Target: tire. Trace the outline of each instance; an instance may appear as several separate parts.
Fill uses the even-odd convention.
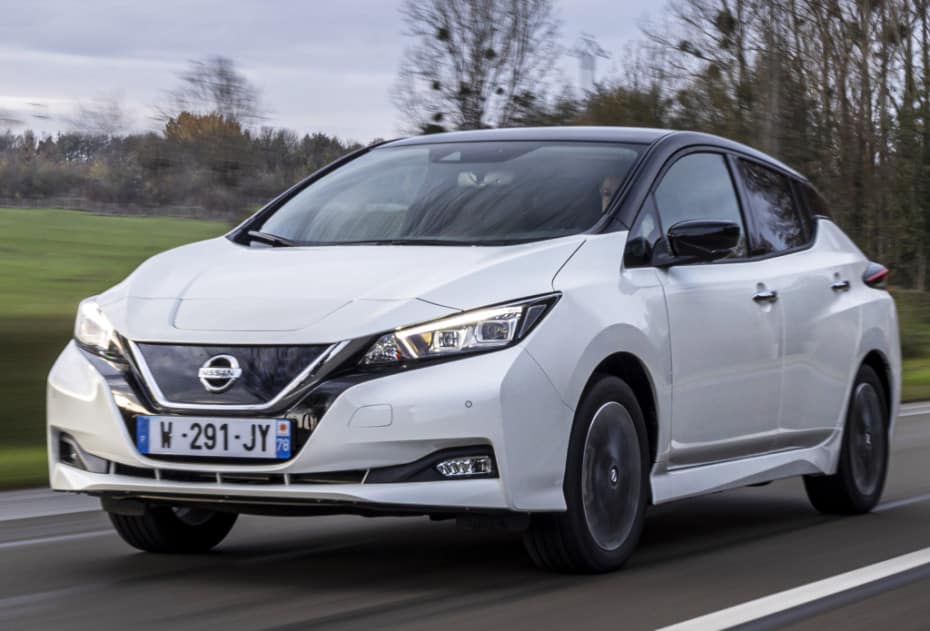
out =
[[[859,369],[851,394],[844,430],[837,472],[832,475],[808,476],[804,478],[805,489],[812,505],[820,512],[828,514],[860,514],[869,512],[877,505],[883,492],[889,460],[889,430],[888,408],[884,388],[877,374],[871,367],[864,365]]]
[[[231,530],[238,516],[234,513],[211,512],[197,509],[179,508],[160,506],[148,506],[142,515],[128,515],[109,513],[109,517],[115,529],[125,542],[138,549],[148,552],[170,554],[186,554],[205,553],[221,542]]]
[[[531,558],[540,568],[565,573],[596,573],[617,570],[631,555],[641,535],[649,496],[649,474],[650,462],[647,436],[642,412],[632,390],[623,380],[611,376],[602,376],[589,386],[575,415],[569,445],[563,489],[567,506],[567,512],[533,515],[523,541]]]

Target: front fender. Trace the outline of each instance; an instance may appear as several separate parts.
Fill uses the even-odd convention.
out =
[[[564,296],[527,341],[527,352],[538,362],[570,410],[576,410],[585,387],[598,366],[607,358],[618,353],[634,355],[643,366],[652,384],[658,421],[657,464],[666,461],[670,438],[668,422],[671,407],[669,329],[664,294],[654,269],[621,269],[621,261],[626,232],[594,236],[587,241],[557,275],[553,284]]]

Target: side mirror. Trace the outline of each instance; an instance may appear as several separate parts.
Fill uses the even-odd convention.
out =
[[[667,242],[671,257],[663,263],[672,264],[690,262],[710,262],[726,257],[739,245],[741,236],[741,226],[735,222],[721,221],[706,221],[696,220],[680,222],[674,225],[667,231]]]

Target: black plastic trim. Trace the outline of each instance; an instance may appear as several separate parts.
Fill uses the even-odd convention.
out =
[[[342,470],[344,471],[290,474],[290,482],[292,485],[315,484],[361,484],[365,479],[368,470]]]
[[[112,462],[112,473],[118,475],[122,475],[134,477],[138,477],[148,479],[156,479],[156,473],[154,469],[130,466],[115,462]]]

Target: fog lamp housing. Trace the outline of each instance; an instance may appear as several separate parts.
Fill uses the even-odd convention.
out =
[[[62,463],[86,471],[93,473],[107,473],[109,464],[107,460],[88,453],[82,449],[76,440],[70,435],[66,433],[60,433],[58,443],[58,460]]]
[[[444,478],[453,478],[483,475],[489,475],[494,473],[493,460],[489,455],[477,455],[452,458],[444,460],[438,463],[435,468]]]

